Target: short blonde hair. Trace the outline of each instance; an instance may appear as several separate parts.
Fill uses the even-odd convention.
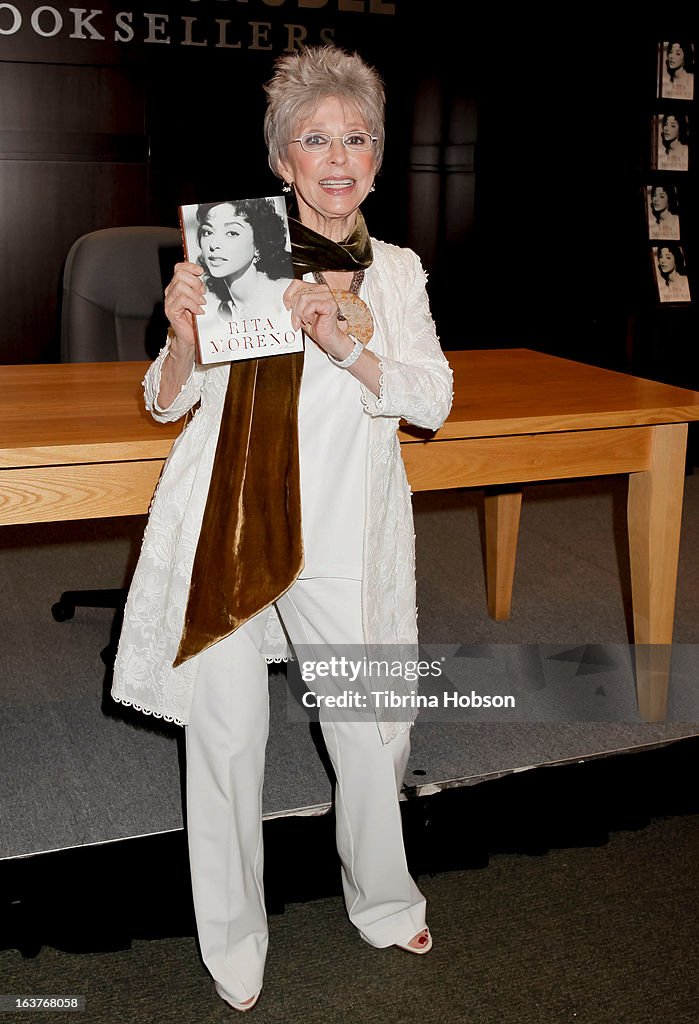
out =
[[[327,97],[335,97],[360,113],[370,133],[378,139],[374,146],[377,172],[383,159],[385,134],[384,127],[385,95],[382,80],[378,72],[358,55],[331,44],[321,47],[309,47],[295,53],[281,56],[275,63],[272,77],[264,87],[267,95],[267,106],[264,122],[264,132],[270,167],[275,175],[279,176],[279,162],[284,160],[289,142],[296,135],[297,126],[314,112]]]

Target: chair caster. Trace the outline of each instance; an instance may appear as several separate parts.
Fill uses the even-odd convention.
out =
[[[52,605],[51,612],[55,621],[60,622],[66,621],[72,619],[75,613],[75,605],[65,602],[62,599]]]

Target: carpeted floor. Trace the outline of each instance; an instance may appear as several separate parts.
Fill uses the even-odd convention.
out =
[[[699,701],[670,700],[667,723],[639,723],[630,671],[617,680],[609,664],[576,665],[576,652],[610,644],[608,661],[630,664],[627,642],[629,583],[624,522],[625,478],[613,477],[525,488],[512,614],[508,622],[495,622],[487,616],[481,548],[482,494],[478,490],[416,494],[415,499],[421,641],[430,654],[466,649],[469,655],[450,664],[480,689],[483,672],[494,673],[495,681],[525,683],[530,669],[539,673],[522,696],[537,699],[546,714],[495,722],[449,713],[436,720],[423,710],[416,730],[406,784],[431,792],[443,785],[460,784],[536,765],[595,756],[699,732]],[[54,622],[49,609],[65,588],[112,586],[123,582],[138,550],[143,519],[127,519],[3,528],[0,532],[0,573],[13,583],[0,592],[0,800],[5,825],[0,831],[0,857],[15,857],[181,828],[179,764],[173,729],[116,706],[107,697],[109,678],[99,654],[109,641],[113,610],[80,607],[72,621]],[[305,720],[292,721],[280,673],[272,673],[272,724],[263,807],[268,816],[328,805],[331,787]],[[699,577],[699,474],[687,477],[676,617],[676,665],[696,648]],[[608,702],[626,685],[627,705],[616,708]],[[555,702],[566,692],[574,699],[558,707]]]
[[[419,878],[428,899],[435,947],[423,960],[393,949],[378,951],[364,945],[347,921],[340,896],[288,905],[285,914],[270,917],[270,950],[263,996],[251,1019],[259,1024],[569,1024],[696,1024],[699,1008],[699,925],[699,814],[655,819],[639,831],[619,831],[601,846],[553,849],[542,855],[495,854],[485,868],[446,872]],[[74,954],[47,947],[34,959],[23,959],[15,949],[0,953],[1,993],[84,994],[87,1001],[84,1019],[94,1024],[217,1024],[239,1018],[221,1004],[200,964],[193,936],[134,941],[132,948],[106,953]],[[65,1013],[23,1013],[11,1019],[36,1022],[74,1020]]]
[[[699,1020],[697,899],[699,886],[699,805],[693,783],[699,740],[687,739],[655,752],[601,757],[585,764],[520,771],[533,764],[610,754],[638,743],[637,727],[615,722],[601,729],[584,721],[549,725],[440,727],[440,747],[430,740],[431,723],[416,731],[404,810],[409,857],[427,898],[436,948],[423,961],[395,950],[375,951],[364,945],[347,922],[338,889],[329,822],[306,817],[267,822],[271,943],[264,995],[251,1020],[279,1023],[453,1024],[695,1024]],[[0,779],[10,807],[39,837],[52,836],[128,835],[134,810],[175,829],[161,836],[0,862],[0,995],[85,994],[87,1022],[200,1024],[239,1019],[219,1002],[199,961],[190,920],[183,839],[178,820],[179,780],[173,741],[120,724],[108,757],[88,737],[104,742],[115,722],[99,720],[103,673],[98,654],[109,635],[109,613],[87,611],[71,623],[46,625],[49,595],[62,586],[115,585],[115,568],[133,558],[133,529],[111,538],[105,523],[86,542],[77,523],[59,537],[39,528],[3,530],[1,556],[15,583],[4,599],[2,677],[6,758],[13,769]],[[629,601],[623,530],[624,482],[614,478],[530,488],[525,496],[512,618],[505,624],[487,619],[479,541],[480,496],[464,492],[416,496],[420,617],[423,642],[581,644],[625,643]],[[699,584],[699,476],[688,476],[674,639],[695,646]],[[94,689],[95,731],[76,730],[71,701],[76,683]],[[449,780],[455,750],[461,781],[506,772],[508,777],[428,795],[430,779]],[[67,1013],[6,1013],[0,1020],[72,1020]],[[16,839],[6,818],[2,838],[9,850]],[[32,650],[33,679],[24,670],[23,650]],[[699,731],[696,721],[674,726],[691,737]],[[70,537],[83,554],[71,561]],[[167,765],[157,745],[168,743]],[[600,808],[613,801],[611,820]],[[30,684],[42,702],[28,700]],[[429,783],[416,800],[421,778]]]

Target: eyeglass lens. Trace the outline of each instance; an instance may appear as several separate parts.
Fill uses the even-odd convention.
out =
[[[316,152],[328,150],[333,140],[337,138],[341,140],[345,148],[349,150],[364,151],[370,149],[373,143],[373,138],[368,132],[349,132],[341,137],[333,137],[324,133],[316,132],[306,134],[298,140],[305,151],[310,152]]]

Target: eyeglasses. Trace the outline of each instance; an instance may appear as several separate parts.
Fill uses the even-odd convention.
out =
[[[331,149],[332,142],[336,139],[340,139],[346,150],[353,152],[367,152],[378,139],[365,131],[346,132],[343,136],[334,137],[322,132],[309,132],[298,138],[290,140],[290,144],[297,141],[306,153],[324,153]]]

